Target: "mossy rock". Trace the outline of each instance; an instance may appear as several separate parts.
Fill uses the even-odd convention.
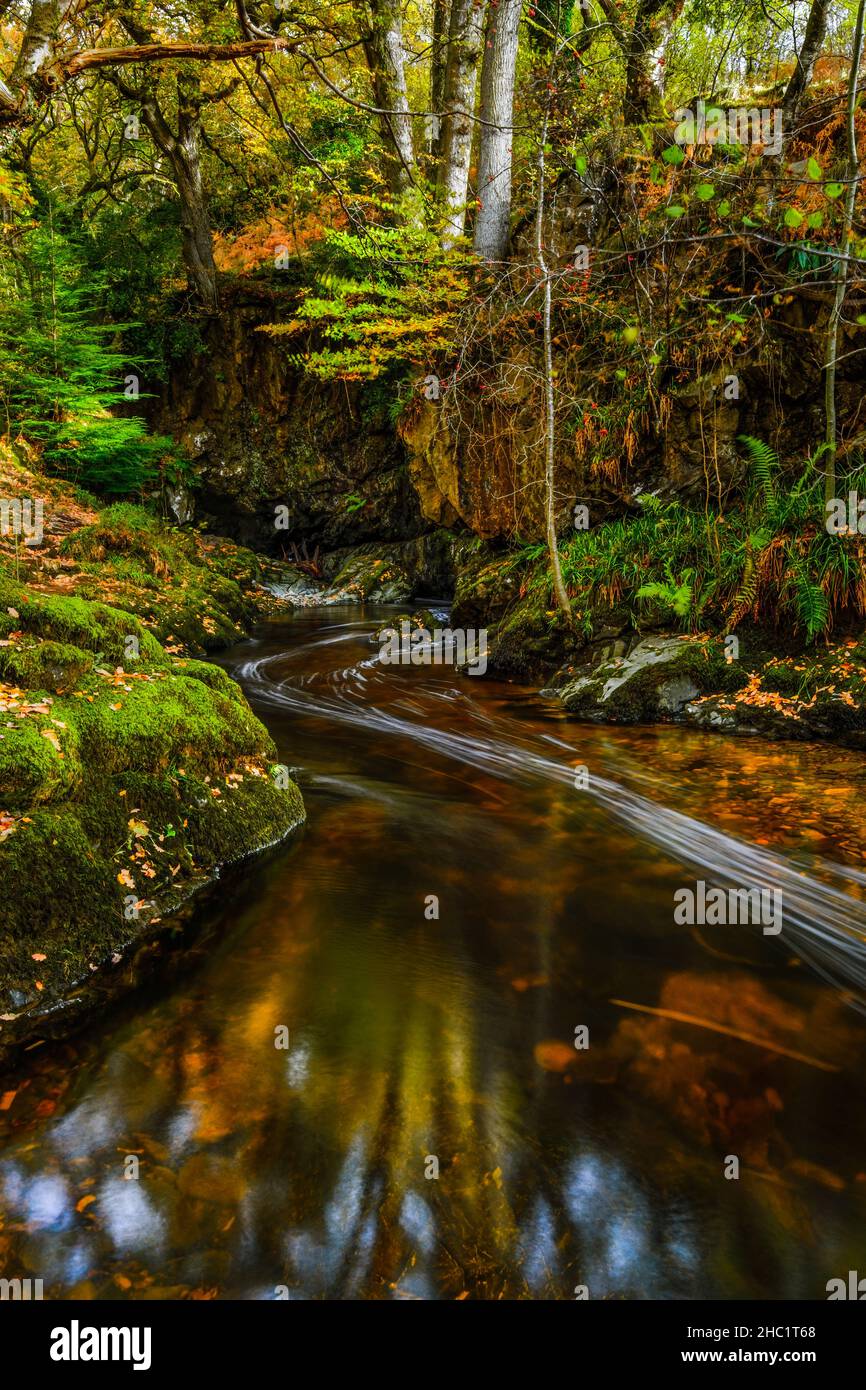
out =
[[[69,794],[81,780],[82,768],[77,753],[77,739],[64,738],[64,757],[60,757],[56,748],[44,735],[36,719],[32,717],[17,721],[11,726],[0,726],[0,806],[6,809],[16,809],[56,800]],[[52,731],[59,742],[60,731]]]
[[[192,658],[183,658],[175,662],[174,667],[176,672],[196,679],[219,694],[246,707],[244,695],[240,688],[222,668],[205,661]]]
[[[3,930],[0,934],[0,1002],[4,992],[30,994],[34,981],[49,978],[65,983],[85,966],[90,952],[105,951],[120,938],[123,921],[117,884],[109,861],[96,854],[72,809],[58,810],[34,810],[27,822],[19,822],[16,832],[0,845],[0,869],[4,883]],[[48,959],[35,970],[32,952],[45,952]]]
[[[510,610],[492,629],[488,659],[488,674],[530,682],[551,672],[564,663],[584,644],[584,639],[570,627],[563,612],[546,610],[544,595],[532,591]]]
[[[120,690],[116,701],[108,698],[111,688],[103,689],[93,703],[83,702],[73,711],[84,760],[107,773],[137,768],[156,772],[175,764],[192,768],[216,769],[229,766],[241,756],[274,756],[272,740],[246,703],[216,692],[193,675],[165,675],[151,681],[135,681],[130,690]]]
[[[31,691],[56,691],[71,688],[93,669],[94,654],[72,644],[48,640],[35,645],[0,647],[0,680]]]
[[[407,624],[410,632],[425,630],[431,633],[438,629],[450,627],[449,619],[439,619],[427,608],[417,610],[411,613],[401,613],[382,623],[370,637],[371,644],[380,645],[391,634],[396,632],[399,638],[402,632],[402,625]]]
[[[484,545],[468,557],[457,572],[452,611],[452,622],[463,627],[484,627],[500,620],[518,596],[520,579],[512,556],[494,557],[488,546]]]
[[[640,639],[625,656],[605,661],[592,670],[584,672],[558,689],[558,697],[569,713],[584,719],[622,723],[650,722],[679,717],[690,702],[705,694],[739,689],[746,684],[749,675],[739,663],[726,661],[721,643],[662,635]]]
[[[0,616],[0,634],[5,638],[17,630],[99,655],[112,666],[128,660],[131,637],[137,641],[138,659],[165,666],[167,659],[161,645],[136,616],[98,601],[90,601],[77,596],[41,595],[5,579],[0,581],[0,606],[4,610]]]

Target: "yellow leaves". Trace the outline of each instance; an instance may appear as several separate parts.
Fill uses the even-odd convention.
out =
[[[84,1212],[90,1205],[96,1201],[96,1198],[94,1194],[87,1194],[78,1201],[76,1205],[76,1210],[79,1214]]]
[[[41,730],[41,736],[50,742],[57,752],[62,755],[61,745],[58,737],[54,730],[46,728]]]
[[[117,881],[123,886],[133,889],[137,886],[129,870],[124,867],[117,875]]]

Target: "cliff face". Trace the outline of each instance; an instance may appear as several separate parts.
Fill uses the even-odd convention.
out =
[[[328,550],[381,538],[410,539],[432,528],[422,515],[408,472],[405,452],[388,418],[388,401],[370,392],[315,381],[291,365],[284,339],[272,339],[260,328],[285,316],[280,300],[266,291],[235,292],[221,315],[199,325],[203,349],[174,364],[170,378],[153,412],[155,426],[175,436],[191,459],[198,483],[195,493],[196,512],[213,520],[215,530],[271,552],[299,541]],[[275,525],[276,508],[286,508],[280,528]]]
[[[196,510],[217,530],[275,554],[299,544],[327,551],[376,542],[409,541],[442,527],[493,541],[542,537],[544,415],[537,361],[506,353],[494,369],[478,368],[436,400],[426,400],[420,388],[400,411],[388,387],[318,382],[291,364],[285,338],[273,339],[260,330],[290,311],[268,287],[235,289],[222,315],[201,325],[204,349],[175,364],[153,422],[183,443],[197,473]],[[586,502],[592,526],[623,510],[637,489],[721,502],[745,474],[737,435],[758,435],[790,461],[803,458],[822,436],[822,335],[828,307],[826,298],[806,285],[774,306],[760,349],[696,373],[672,365],[640,409],[630,410],[623,386],[581,378],[580,364],[560,356],[556,371],[570,382],[571,416],[558,420],[557,503],[561,527],[570,530],[574,502]],[[851,323],[840,346],[838,414],[844,437],[851,437],[862,395],[853,349],[861,344],[865,329]]]

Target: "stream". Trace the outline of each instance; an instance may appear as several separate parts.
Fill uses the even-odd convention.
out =
[[[302,786],[309,823],[291,842],[232,869],[195,907],[201,942],[171,981],[155,980],[69,1042],[39,1046],[0,1088],[15,1098],[0,1114],[0,1274],[43,1279],[46,1298],[195,1298],[574,1299],[826,1299],[826,1281],[862,1267],[866,1236],[866,849],[862,828],[866,763],[845,748],[733,739],[670,728],[580,726],[532,690],[459,675],[451,667],[383,667],[368,637],[396,609],[302,609],[219,658],[244,689]],[[779,937],[749,925],[677,925],[673,893],[700,880],[781,891],[785,926]]]

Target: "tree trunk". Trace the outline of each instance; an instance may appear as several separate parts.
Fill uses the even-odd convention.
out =
[[[411,115],[408,101],[404,66],[401,0],[369,0],[368,26],[365,49],[373,83],[376,104],[380,109],[379,121],[387,153],[389,187],[393,195],[398,196],[411,186],[414,180],[415,164]]]
[[[446,213],[442,235],[442,245],[447,248],[463,235],[473,135],[473,121],[477,72],[481,50],[485,0],[452,0],[445,87],[445,114],[442,136],[442,158],[440,167],[439,194]]]
[[[788,138],[793,129],[800,104],[811,82],[816,62],[820,55],[826,33],[831,0],[813,0],[802,45],[797,58],[796,66],[785,91],[782,110],[784,138]]]
[[[864,15],[866,11],[866,0],[860,0],[856,17],[852,51],[852,64],[849,78],[846,127],[847,161],[846,173],[847,185],[840,242],[840,254],[837,266],[835,295],[828,325],[825,364],[825,502],[836,498],[836,460],[837,440],[835,390],[839,326],[847,287],[848,263],[852,242],[852,234],[859,173],[856,133],[856,111],[859,75],[864,45]]]
[[[181,207],[182,255],[190,286],[208,311],[215,312],[219,307],[217,272],[213,254],[213,239],[201,172],[199,146],[201,122],[197,79],[183,74],[178,80],[178,135],[174,135],[154,97],[142,105],[142,118],[157,147],[170,162]]]
[[[683,0],[639,0],[633,28],[625,39],[624,48],[626,60],[626,83],[624,103],[624,117],[627,124],[640,124],[649,120],[661,110],[661,98],[652,78],[652,56],[662,37],[661,15],[668,24],[682,8]]]
[[[478,179],[479,208],[475,222],[474,247],[477,254],[488,261],[502,261],[507,251],[511,203],[512,148],[512,123],[515,73],[522,0],[499,0],[498,6],[489,9],[481,79],[481,122]]]
[[[434,0],[432,47],[430,65],[430,102],[432,115],[429,126],[427,143],[428,151],[435,160],[441,156],[442,145],[441,130],[445,98],[445,75],[447,56],[447,37],[449,21],[449,0]]]
[[[556,530],[555,475],[555,408],[552,341],[552,296],[551,277],[543,246],[543,226],[545,195],[545,148],[549,118],[546,114],[539,144],[538,161],[538,194],[536,214],[536,252],[538,268],[543,278],[543,308],[542,312],[543,334],[545,413],[545,482],[544,503],[546,536],[556,602],[569,621],[571,617],[570,601],[563,581]]]

